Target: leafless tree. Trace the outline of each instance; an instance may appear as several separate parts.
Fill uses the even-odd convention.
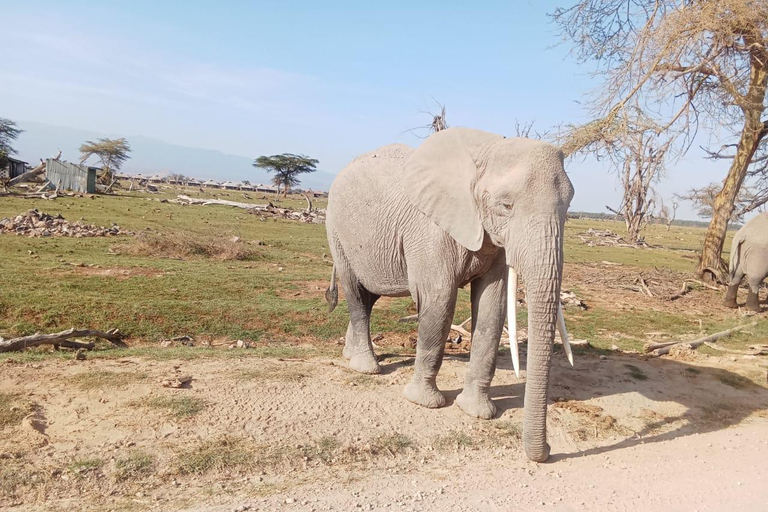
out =
[[[721,187],[721,183],[711,183],[703,187],[690,189],[688,192],[677,196],[682,200],[691,202],[698,216],[707,219],[711,218],[713,214],[716,199]],[[754,209],[754,208],[747,209],[753,202],[754,196],[747,187],[743,187],[734,202],[735,207],[727,222],[740,222],[745,214]]]
[[[578,151],[590,145],[591,141],[612,136],[613,128],[625,114],[627,105],[637,100],[645,112],[653,112],[662,127],[684,135],[679,139],[680,149],[687,150],[701,127],[712,128],[714,133],[728,133],[733,137],[735,150],[726,176],[712,205],[713,215],[705,237],[702,254],[696,273],[715,280],[723,269],[721,255],[728,222],[734,209],[734,205],[762,140],[768,133],[768,120],[763,119],[768,88],[768,2],[760,0],[579,0],[570,7],[557,9],[552,16],[566,38],[574,43],[574,53],[582,62],[597,61],[599,74],[605,79],[604,87],[589,101],[594,122],[572,128],[563,145],[567,153]]]
[[[598,156],[602,154],[607,156],[617,170],[622,188],[622,200],[619,208],[606,208],[624,219],[630,243],[639,243],[641,231],[652,218],[655,204],[654,193],[652,186],[661,176],[664,171],[666,158],[674,139],[659,134],[659,127],[655,126],[642,112],[636,109],[636,115],[624,126],[623,133],[615,133],[612,143],[596,147]]]
[[[420,138],[425,138],[431,134],[441,131],[449,127],[446,120],[446,112],[445,105],[441,104],[435,100],[436,103],[440,110],[436,113],[429,111],[420,110],[419,113],[428,115],[432,118],[429,124],[412,128],[402,133],[409,132]],[[427,135],[422,136],[414,132],[418,130],[427,130]]]
[[[661,201],[661,205],[657,216],[666,226],[668,231],[670,230],[671,226],[674,221],[676,217],[676,213],[679,207],[679,202],[676,197],[671,203],[671,212],[669,207],[665,205],[663,199]]]

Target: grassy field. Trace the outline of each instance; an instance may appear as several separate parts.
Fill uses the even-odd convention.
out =
[[[161,257],[136,250],[136,237],[86,238],[30,238],[6,234],[0,236],[0,283],[0,335],[5,337],[60,330],[72,326],[105,329],[116,327],[129,335],[133,352],[141,352],[146,344],[185,334],[213,344],[227,344],[239,339],[257,343],[256,353],[272,353],[277,345],[302,344],[309,351],[336,351],[336,341],[344,334],[348,318],[345,306],[329,314],[323,296],[332,268],[323,225],[260,217],[245,210],[221,206],[183,206],[165,201],[180,191],[167,189],[157,194],[136,193],[86,198],[60,198],[54,201],[8,198],[0,199],[0,218],[17,215],[31,208],[64,216],[67,220],[107,226],[117,222],[121,228],[141,233],[140,239],[162,238],[173,243],[193,240],[220,241],[238,237],[241,254],[234,260],[183,253]],[[691,334],[732,325],[737,321],[728,311],[709,312],[703,304],[694,312],[640,304],[632,311],[619,308],[609,300],[590,300],[597,290],[577,280],[566,284],[591,305],[587,311],[565,309],[572,337],[588,339],[594,347],[638,348],[646,331],[663,331],[671,335]],[[684,274],[692,272],[704,231],[700,228],[651,226],[644,235],[652,248],[589,247],[577,236],[591,227],[622,232],[623,226],[618,223],[569,219],[566,229],[566,261],[569,269],[612,263],[626,273],[665,268]],[[373,333],[385,333],[385,338],[406,339],[415,333],[415,324],[399,324],[396,319],[414,312],[411,299],[390,299],[377,304],[372,327]],[[261,194],[250,194],[251,200],[241,192],[186,190],[188,195],[265,203]],[[468,290],[461,290],[455,319],[460,322],[469,316]],[[281,201],[278,205],[304,209],[306,202],[301,196]],[[767,336],[768,330],[760,326],[751,335]],[[107,350],[102,355],[122,354],[126,351]],[[325,207],[325,200],[317,199],[315,207]],[[205,348],[195,353],[206,356]],[[526,321],[524,309],[519,321]]]

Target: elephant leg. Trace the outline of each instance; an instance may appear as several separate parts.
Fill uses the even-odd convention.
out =
[[[419,293],[415,299],[419,312],[418,339],[417,343],[413,377],[404,390],[405,397],[412,402],[430,408],[437,408],[445,405],[446,399],[436,386],[436,377],[441,366],[446,342],[449,332],[454,313],[458,288],[452,287],[450,291],[427,294]]]
[[[342,274],[342,281],[349,311],[350,319],[346,335],[343,356],[349,359],[350,368],[361,373],[372,374],[381,373],[373,348],[370,337],[370,317],[373,306],[379,296],[371,293],[363,287],[350,269],[345,268]]]
[[[748,282],[749,286],[749,290],[746,303],[746,308],[756,312],[760,312],[759,299],[759,287],[762,279],[758,278],[752,278],[750,276]]]
[[[737,294],[739,287],[744,275],[740,269],[737,270],[730,282],[723,304],[726,307],[734,309],[738,307],[737,300]]]
[[[501,250],[500,257],[494,264],[490,271],[471,282],[472,325],[472,342],[469,367],[465,379],[464,389],[456,400],[457,405],[470,416],[483,419],[492,419],[496,413],[496,408],[489,396],[489,388],[495,372],[499,344],[503,329],[505,314],[505,295],[508,271],[505,262],[505,254]]]

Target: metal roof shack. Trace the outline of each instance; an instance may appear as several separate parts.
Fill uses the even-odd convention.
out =
[[[46,177],[49,182],[49,187],[84,193],[96,193],[96,186],[97,168],[74,164],[69,162],[51,159],[46,159]]]

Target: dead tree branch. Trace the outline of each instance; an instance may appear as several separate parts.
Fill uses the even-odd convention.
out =
[[[117,329],[112,329],[106,332],[97,330],[79,329],[72,328],[57,333],[45,334],[36,333],[32,335],[6,340],[0,339],[0,352],[21,351],[25,349],[43,345],[55,345],[73,348],[83,348],[92,349],[95,345],[92,343],[81,343],[70,340],[70,338],[93,337],[99,337],[107,340],[119,347],[128,347],[123,341],[124,335]]]

